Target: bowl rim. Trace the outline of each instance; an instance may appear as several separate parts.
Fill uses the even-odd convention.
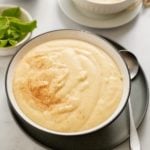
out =
[[[29,12],[21,6],[10,4],[0,4],[0,9],[7,8],[19,7],[22,13],[23,14],[27,17],[28,21],[32,21],[33,19]],[[31,37],[32,33],[33,32],[29,32],[24,38],[15,45],[13,46],[4,47],[0,47],[0,52],[2,50],[6,50],[6,51],[17,47],[21,45],[25,42]]]
[[[12,107],[20,118],[24,120],[26,123],[40,131],[45,132],[49,134],[51,134],[61,136],[77,136],[89,134],[97,131],[103,128],[108,126],[122,113],[128,102],[129,96],[130,96],[131,88],[131,82],[129,72],[129,70],[126,63],[121,55],[112,44],[101,36],[88,31],[83,30],[71,29],[57,29],[59,30],[54,30],[46,32],[43,33],[38,35],[31,39],[18,50],[12,58],[9,63],[6,71],[5,78],[5,85],[6,95],[8,99],[8,100],[12,106]],[[15,59],[15,58],[20,51],[27,45],[31,42],[35,40],[35,39],[48,34],[55,32],[59,32],[60,31],[71,31],[85,33],[94,36],[99,39],[104,41],[105,43],[113,48],[115,53],[120,57],[124,65],[127,72],[128,84],[128,93],[126,97],[126,99],[123,105],[119,110],[115,116],[113,118],[109,117],[105,122],[101,124],[105,124],[103,126],[100,124],[96,126],[86,130],[74,132],[62,132],[49,129],[46,128],[39,125],[33,121],[28,117],[27,117],[17,104],[17,109],[13,102],[10,96],[8,88],[9,82],[8,84],[9,71],[11,67],[11,65]],[[109,119],[111,118],[111,119],[107,124],[108,119]],[[20,110],[17,110],[18,109]]]
[[[107,2],[109,3],[102,2],[98,2],[90,0],[85,0],[88,2],[92,4],[99,5],[107,5],[105,6],[113,5],[117,5],[125,3],[126,1],[130,1],[128,0],[122,0],[115,2]]]

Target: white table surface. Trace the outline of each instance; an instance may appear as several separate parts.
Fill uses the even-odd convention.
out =
[[[55,29],[70,28],[88,30],[98,33],[116,41],[124,46],[129,50],[133,52],[137,57],[146,74],[150,86],[150,8],[145,9],[141,10],[140,14],[135,20],[128,24],[124,26],[118,28],[106,30],[96,30],[81,26],[70,20],[65,16],[59,8],[58,3],[57,5],[57,0],[0,0],[0,4],[16,4],[25,8],[38,22],[38,28],[33,32],[33,37],[41,33]],[[7,100],[5,93],[4,86],[4,77],[7,66],[11,57],[0,57],[0,150],[40,150],[49,149],[32,140],[26,133],[24,133],[14,120],[12,116],[8,107]],[[149,108],[146,117],[142,125],[139,130],[140,139],[142,146],[142,150],[150,150],[150,137],[149,139],[150,131],[150,110]],[[114,149],[116,150],[129,150],[128,141]]]

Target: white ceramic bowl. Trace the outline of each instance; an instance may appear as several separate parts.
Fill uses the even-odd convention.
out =
[[[94,14],[112,14],[117,13],[122,11],[131,5],[135,2],[137,1],[135,0],[119,0],[115,2],[104,2],[107,0],[98,0],[100,1],[96,0],[72,0],[76,6],[78,8],[85,14],[93,13]]]
[[[0,56],[7,56],[15,54],[17,51],[18,50],[20,49],[22,45],[30,39],[32,33],[28,33],[24,38],[25,39],[23,39],[14,46],[7,47],[3,47],[5,48],[0,47]],[[30,14],[24,9],[19,6],[21,10],[22,14],[21,12],[21,18],[26,21],[31,21],[33,20]],[[8,8],[19,7],[15,5],[2,5],[1,3],[0,8],[0,13],[4,10]]]
[[[11,105],[21,120],[24,120],[28,125],[29,126],[35,127],[36,129],[41,131],[45,133],[46,134],[50,134],[62,136],[78,136],[88,134],[101,129],[109,124],[116,119],[118,115],[122,112],[125,107],[126,103],[127,103],[130,92],[130,79],[127,67],[124,61],[117,50],[108,42],[102,38],[91,33],[82,31],[72,30],[57,30],[59,31],[54,31],[45,33],[36,37],[31,40],[20,49],[13,58],[10,63],[6,74],[6,90],[9,101]],[[22,112],[17,103],[12,89],[13,85],[13,80],[14,72],[16,68],[17,65],[24,56],[25,55],[32,49],[41,44],[52,40],[56,40],[57,39],[75,39],[85,41],[89,43],[93,44],[102,49],[109,55],[111,56],[114,61],[115,61],[119,68],[123,77],[123,93],[119,105],[113,114],[105,121],[99,125],[93,128],[83,131],[68,133],[60,132],[49,130],[37,124],[30,119]]]

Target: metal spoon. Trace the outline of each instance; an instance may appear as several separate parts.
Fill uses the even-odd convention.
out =
[[[123,56],[123,58],[125,61],[128,67],[130,75],[130,79],[133,80],[136,76],[138,72],[139,68],[139,64],[137,59],[135,55],[130,52],[125,50],[122,50],[120,51],[122,56]]]
[[[128,103],[129,107],[129,111],[130,125],[130,146],[131,150],[141,150],[140,142],[139,138],[135,124],[133,116],[133,112],[130,98],[129,97]],[[130,52],[125,50],[121,50],[120,53],[125,61],[129,70],[130,75],[130,79],[133,80],[136,76],[138,73],[139,68],[139,64],[137,58]]]

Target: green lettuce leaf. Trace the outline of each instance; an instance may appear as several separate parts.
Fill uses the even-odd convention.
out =
[[[2,30],[8,28],[9,24],[9,22],[6,17],[4,17],[0,16],[0,30]]]
[[[18,42],[16,40],[10,39],[8,41],[11,46],[13,46],[17,44]]]
[[[0,40],[0,47],[5,47],[7,45],[8,41],[9,40]]]
[[[19,7],[14,7],[16,8],[12,8],[6,9],[4,10],[1,15],[4,16],[9,16],[19,18],[21,15],[21,11]]]
[[[10,26],[11,26],[21,31],[22,32],[30,32],[34,29],[36,28],[36,21],[35,20],[30,22],[25,22],[13,20],[10,21]]]

